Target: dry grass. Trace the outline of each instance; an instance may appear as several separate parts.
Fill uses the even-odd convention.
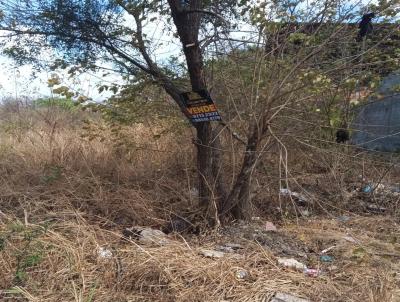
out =
[[[400,301],[400,244],[399,220],[391,216],[351,217],[350,221],[343,223],[326,217],[295,220],[280,219],[278,236],[285,238],[275,243],[285,245],[287,240],[295,240],[308,248],[308,259],[296,257],[311,267],[320,267],[325,273],[315,279],[302,273],[278,266],[273,246],[265,248],[240,231],[234,236],[228,236],[225,232],[217,230],[198,236],[171,236],[172,244],[164,246],[146,245],[121,239],[121,231],[125,226],[136,225],[159,227],[166,222],[171,213],[193,209],[194,199],[189,193],[194,181],[192,150],[190,146],[184,148],[180,142],[185,138],[168,135],[154,143],[147,129],[131,129],[137,140],[140,132],[140,148],[133,149],[129,157],[123,156],[114,148],[111,140],[82,140],[80,128],[54,126],[38,123],[16,136],[4,131],[1,136],[0,167],[0,293],[0,301],[210,301],[267,301],[278,291],[290,293],[317,301]],[[233,241],[244,245],[240,258],[229,256],[219,259],[206,258],[198,254],[200,248],[212,248],[217,244]],[[331,251],[335,261],[331,264],[321,263],[318,256],[319,251],[333,245],[337,247]],[[250,276],[241,281],[234,276],[237,270],[246,270]],[[100,257],[99,248],[106,248],[113,254],[110,258]],[[254,223],[252,228],[262,230],[264,218]],[[353,236],[358,243],[345,241],[344,236]]]

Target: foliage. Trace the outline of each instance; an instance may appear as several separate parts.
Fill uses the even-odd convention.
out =
[[[37,238],[41,237],[46,232],[47,226],[41,226],[29,227],[24,225],[18,221],[13,221],[8,224],[8,227],[0,232],[0,251],[4,251],[6,249],[13,249],[16,263],[15,278],[15,282],[19,284],[27,279],[27,275],[28,271],[40,264],[43,259],[44,253],[44,248]],[[8,245],[8,242],[13,242],[13,244]]]
[[[33,102],[33,106],[37,108],[58,108],[67,111],[75,111],[80,109],[80,104],[74,101],[70,98],[40,98],[42,99],[38,99]]]
[[[279,117],[303,121],[310,112],[314,116],[309,122],[331,130],[349,124],[353,95],[361,90],[369,79],[375,79],[398,67],[397,43],[389,41],[393,25],[382,26],[375,36],[369,35],[362,41],[357,41],[357,17],[369,8],[349,1],[230,1],[172,0],[166,1],[94,0],[78,1],[38,0],[20,5],[12,1],[5,6],[0,28],[12,34],[4,50],[21,61],[36,58],[38,50],[46,49],[56,54],[57,58],[51,68],[69,68],[68,73],[72,76],[86,70],[112,69],[122,75],[126,85],[114,83],[103,85],[98,89],[112,91],[115,95],[103,104],[88,104],[86,97],[79,100],[93,111],[100,111],[118,146],[127,139],[123,128],[125,124],[136,123],[144,124],[152,130],[154,124],[164,120],[181,123],[183,119],[173,115],[179,110],[187,113],[181,93],[188,90],[209,89],[216,98],[224,120],[219,126],[210,123],[196,124],[200,200],[207,200],[209,217],[218,219],[230,213],[238,219],[243,212],[250,218],[250,190],[251,176],[264,148],[270,148],[274,143],[283,144],[279,136],[300,128],[299,123],[275,123]],[[232,183],[223,184],[220,140],[218,126],[231,127],[234,138],[236,131],[247,136],[240,148],[240,169],[232,168]],[[180,42],[181,49],[173,54],[183,54],[188,70],[182,69],[181,61],[171,65],[169,60],[159,59],[160,46],[167,38],[173,43]],[[381,18],[392,18],[399,10],[392,1],[381,1],[374,8]],[[55,78],[49,82],[54,92],[68,99],[79,97]],[[149,34],[155,21],[162,37]],[[88,122],[89,139],[96,133]],[[233,32],[247,32],[239,40]],[[231,155],[232,166],[237,165],[236,157]],[[211,199],[217,199],[216,206],[212,206]],[[169,129],[180,129],[175,125]],[[134,146],[127,143],[129,150]],[[27,41],[33,35],[35,39]]]

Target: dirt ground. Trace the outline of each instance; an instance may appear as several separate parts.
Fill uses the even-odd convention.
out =
[[[104,227],[105,222],[90,220],[78,211],[66,211],[55,215],[50,215],[40,223],[30,223],[28,216],[24,221],[2,214],[0,222],[1,235],[0,274],[1,301],[216,301],[271,301],[276,293],[286,293],[312,301],[400,301],[400,230],[398,222],[386,216],[342,216],[329,219],[316,217],[294,221],[286,221],[276,225],[277,231],[266,231],[266,221],[258,220],[251,223],[236,223],[225,228],[198,235],[187,235],[171,234],[166,237],[167,243],[160,246],[157,242],[150,244],[133,239],[124,239],[120,229]],[[279,258],[295,259],[316,272],[311,274],[278,263]],[[206,257],[202,254],[204,249],[225,252],[218,257]]]

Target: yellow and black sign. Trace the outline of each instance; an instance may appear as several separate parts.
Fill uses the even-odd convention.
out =
[[[193,123],[211,121],[217,121],[221,120],[221,116],[220,116],[214,103],[209,94],[205,89],[200,91],[194,92],[195,91],[182,93],[181,95],[186,106],[187,112],[189,117]]]

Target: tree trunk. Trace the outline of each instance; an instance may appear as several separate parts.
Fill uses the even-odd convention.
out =
[[[250,220],[252,216],[252,208],[250,192],[251,188],[251,179],[253,170],[257,160],[257,151],[260,140],[260,129],[254,124],[250,131],[250,137],[247,144],[244,157],[240,171],[236,179],[236,181],[229,195],[225,201],[221,213],[221,218],[225,220],[231,215],[236,219]]]
[[[225,192],[220,169],[220,162],[219,137],[215,135],[212,126],[210,122],[202,122],[195,125],[197,136],[196,144],[197,150],[197,160],[199,179],[199,196],[200,204],[206,208],[211,218],[217,218],[221,202],[225,197]],[[182,44],[186,60],[192,88],[193,91],[207,90],[204,74],[203,59],[198,39],[201,17],[201,13],[188,13],[191,11],[195,11],[202,8],[202,1],[198,0],[194,0],[190,1],[189,7],[183,7],[182,1],[172,0],[168,0],[175,25]]]

